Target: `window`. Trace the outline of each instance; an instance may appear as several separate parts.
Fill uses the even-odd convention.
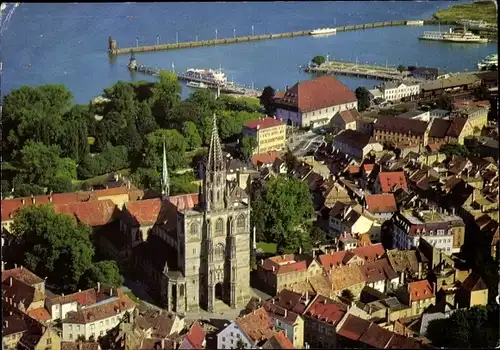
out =
[[[246,220],[244,215],[240,215],[237,219],[237,228],[242,229],[244,229],[246,225]]]
[[[72,340],[73,339],[73,335],[71,332],[69,335],[69,339]]]
[[[51,345],[52,344],[52,340],[50,337],[48,338],[46,343],[48,344],[46,345]]]
[[[100,321],[100,322],[99,326],[102,327],[103,325],[103,321]]]
[[[223,233],[223,229],[224,223],[222,218],[220,218],[216,221],[216,225],[215,230],[217,234],[221,234]]]
[[[105,324],[108,325],[109,325],[109,319],[106,319]]]
[[[80,331],[80,325],[76,325],[78,326],[76,327],[77,331]]]
[[[196,248],[193,248],[193,255],[196,255]]]
[[[100,336],[103,336],[104,333],[101,329],[100,334]]]
[[[69,328],[70,332],[73,328],[73,327],[70,323]]]
[[[226,338],[224,337],[222,337],[222,341],[225,342]]]

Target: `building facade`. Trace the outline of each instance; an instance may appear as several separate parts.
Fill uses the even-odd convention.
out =
[[[253,150],[253,154],[259,154],[274,151],[280,151],[284,149],[286,141],[286,124],[279,119],[266,117],[262,119],[251,121],[244,124],[243,133],[244,136],[254,136],[257,142],[257,147]]]
[[[381,90],[383,94],[383,98],[388,101],[398,101],[404,98],[412,97],[420,95],[420,84],[414,83],[408,83],[398,82],[400,83],[393,82],[389,82],[382,85]]]

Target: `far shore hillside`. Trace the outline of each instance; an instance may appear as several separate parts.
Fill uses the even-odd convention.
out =
[[[473,20],[477,21],[481,20],[489,23],[496,24],[497,22],[496,8],[494,2],[475,2],[473,3],[465,4],[461,4],[455,5],[447,9],[439,10],[434,14],[434,18],[441,20],[452,20],[456,21],[465,19],[466,20]]]

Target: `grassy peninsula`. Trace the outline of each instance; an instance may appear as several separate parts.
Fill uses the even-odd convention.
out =
[[[480,3],[460,4],[452,6],[449,8],[437,11],[434,15],[435,18],[441,20],[451,20],[456,21],[465,19],[466,20],[481,20],[490,23],[495,24],[497,23],[496,14],[496,10],[494,2],[483,2],[485,3]]]

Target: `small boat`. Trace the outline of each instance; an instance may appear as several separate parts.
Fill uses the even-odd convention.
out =
[[[187,86],[192,88],[196,88],[205,89],[209,86],[201,82],[191,81],[186,83]]]
[[[478,69],[486,69],[492,66],[498,66],[498,55],[496,54],[493,54],[489,55],[484,59],[477,64]]]
[[[336,28],[322,28],[314,30],[309,33],[311,35],[321,35],[332,34],[336,34]]]

